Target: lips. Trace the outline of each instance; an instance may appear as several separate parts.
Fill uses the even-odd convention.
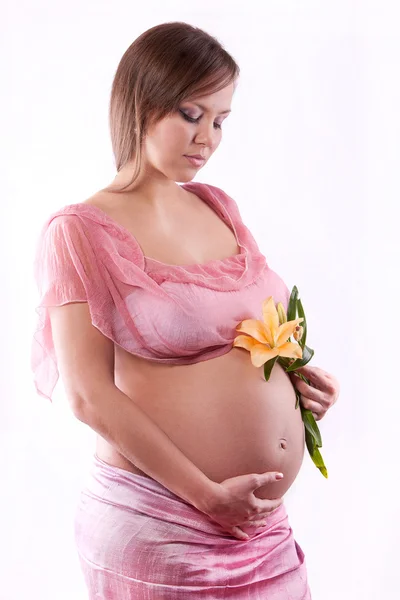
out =
[[[187,159],[193,166],[200,167],[205,163],[205,158],[201,157],[199,158],[195,156],[185,155],[184,155]]]

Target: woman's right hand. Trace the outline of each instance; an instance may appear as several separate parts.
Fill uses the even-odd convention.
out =
[[[260,474],[246,474],[227,479],[219,483],[215,482],[214,492],[207,506],[202,511],[219,524],[228,532],[236,538],[243,540],[250,538],[241,528],[241,526],[262,526],[266,524],[264,520],[270,513],[282,504],[283,498],[267,499],[260,499],[253,494],[255,490],[265,485],[283,479],[283,474],[275,472],[267,472]]]

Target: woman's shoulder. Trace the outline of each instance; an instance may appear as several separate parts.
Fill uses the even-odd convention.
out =
[[[231,193],[228,193],[225,188],[220,187],[213,184],[206,183],[208,184],[204,184],[211,194],[216,198],[220,205],[222,205],[236,224],[242,224],[242,219],[238,203]]]
[[[208,196],[212,200],[216,199],[218,203],[224,207],[231,215],[237,218],[240,218],[240,214],[238,205],[235,199],[223,188],[210,183],[196,182],[193,181],[183,185],[184,187],[200,193],[203,192],[203,195]]]
[[[96,225],[109,226],[109,219],[111,215],[111,204],[107,200],[106,195],[99,192],[87,198],[77,202],[65,204],[50,213],[46,219],[44,224],[44,228],[51,227],[55,228],[64,226],[76,231],[84,229],[89,229],[93,228],[94,233],[98,229]]]
[[[72,243],[76,245],[83,246],[89,244],[93,246],[101,246],[105,251],[109,248],[112,252],[112,240],[109,238],[122,238],[124,237],[107,214],[105,205],[101,200],[101,196],[94,196],[91,198],[63,205],[47,214],[41,225],[38,236],[38,241],[39,245],[44,243],[48,246],[49,240],[65,244]]]
[[[117,195],[112,193],[107,190],[99,190],[87,198],[78,203],[84,206],[94,207],[107,212],[112,210],[113,204],[116,204]]]

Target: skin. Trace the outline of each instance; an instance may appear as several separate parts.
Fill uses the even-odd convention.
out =
[[[312,388],[292,375],[287,374],[278,364],[274,367],[268,386],[262,379],[261,370],[251,365],[247,351],[236,347],[224,356],[195,364],[166,367],[136,357],[115,346],[115,381],[117,386],[145,411],[188,457],[211,479],[218,482],[246,473],[262,473],[268,470],[284,472],[284,481],[265,485],[257,490],[258,498],[275,498],[284,494],[294,480],[301,466],[304,448],[304,430],[299,409],[295,410],[295,386],[302,393],[301,401],[319,420],[335,402],[339,394],[339,386],[335,377],[316,367],[305,366],[302,372],[312,381]],[[175,182],[191,182],[200,168],[194,166],[185,158],[184,154],[202,154],[208,161],[222,141],[222,124],[230,108],[235,85],[231,84],[216,93],[182,102],[180,110],[152,126],[144,141],[144,163],[139,179],[122,194],[113,194],[109,188],[116,185],[125,185],[131,177],[133,162],[126,164],[109,185],[86,201],[97,205],[134,234],[146,256],[170,264],[199,263],[236,254],[236,243],[232,232],[216,216],[214,212]],[[147,476],[98,435],[96,451],[99,457],[110,464]],[[197,120],[194,124],[185,119],[180,111]],[[205,111],[196,106],[197,102],[205,106]],[[204,231],[212,232],[206,237]]]
[[[336,402],[340,393],[340,386],[337,378],[333,375],[316,366],[307,365],[297,371],[301,373],[311,381],[311,387],[294,375],[290,374],[291,381],[301,394],[301,404],[307,409],[312,411],[316,421],[320,420],[325,416],[327,412]]]
[[[168,217],[171,210],[171,199],[183,198],[179,187],[175,182],[188,182],[193,179],[199,168],[192,165],[183,155],[188,154],[200,154],[206,157],[206,162],[214,153],[222,141],[222,124],[229,115],[223,113],[231,108],[234,86],[231,84],[222,90],[202,98],[196,98],[192,102],[186,101],[181,104],[180,108],[184,113],[193,118],[200,118],[198,123],[191,123],[185,119],[179,111],[163,119],[150,128],[144,141],[144,154],[142,171],[134,186],[126,189],[128,199],[130,192],[134,190],[134,199],[152,210],[155,215],[161,218]],[[111,184],[123,185],[129,181],[133,166],[132,160],[121,169]],[[195,101],[207,106],[207,111],[202,110],[196,106]]]

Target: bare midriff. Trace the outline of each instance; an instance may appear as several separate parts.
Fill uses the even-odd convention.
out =
[[[256,496],[270,498],[282,496],[292,484],[301,466],[304,453],[304,430],[300,409],[295,409],[296,395],[288,375],[277,362],[267,383],[262,368],[252,366],[249,351],[233,347],[228,353],[216,358],[187,365],[166,365],[134,356],[115,344],[115,384],[161,428],[188,458],[212,480],[218,482],[242,474],[281,471],[284,475],[283,480],[257,489]],[[162,227],[156,227],[159,217],[139,195],[131,192],[126,203],[112,193],[99,193],[87,201],[102,209],[134,235],[146,257],[177,265],[200,263],[233,255],[239,251],[233,231],[215,214],[213,209],[191,192],[178,189],[168,199]],[[99,458],[110,464],[144,476],[148,476],[98,435],[96,451]],[[206,240],[204,231],[209,231]]]
[[[238,475],[278,470],[284,474],[283,480],[259,488],[255,493],[259,498],[271,498],[283,496],[296,478],[302,463],[304,452],[304,428],[299,407],[295,409],[296,395],[289,376],[279,364],[275,364],[268,382],[264,378],[263,367],[257,368],[252,365],[249,352],[240,348],[233,348],[224,356],[188,365],[165,365],[137,357],[115,345],[115,385],[129,397],[162,429],[187,457],[213,481],[218,482]],[[104,439],[98,436],[96,450],[98,457],[107,463],[143,476],[149,477],[120,453]]]

